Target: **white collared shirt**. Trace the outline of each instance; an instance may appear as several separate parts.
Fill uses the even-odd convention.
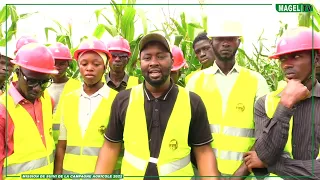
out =
[[[223,116],[225,114],[228,98],[233,87],[239,75],[240,69],[243,68],[236,63],[226,76],[214,61],[214,64],[210,67],[206,69],[205,68],[206,73],[215,74],[216,83],[222,97],[222,112]],[[250,72],[257,77],[258,81],[258,86],[255,98],[255,101],[259,99],[261,97],[270,92],[270,89],[265,79],[260,73],[253,71]]]
[[[110,89],[105,83],[102,88],[101,88],[96,92],[90,96],[85,93],[83,89],[83,85],[82,85],[80,90],[79,107],[78,121],[80,129],[81,129],[82,137],[84,137],[87,128],[93,115],[97,109],[100,103],[103,98],[108,98]],[[67,131],[65,127],[63,117],[63,113],[61,113],[60,131],[59,140],[67,140]]]

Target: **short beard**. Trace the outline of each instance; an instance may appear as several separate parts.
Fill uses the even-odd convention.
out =
[[[218,59],[225,62],[232,61],[234,58],[237,51],[237,49],[234,51],[230,57],[222,57],[219,53],[214,47],[213,50],[214,51],[215,55],[217,58]]]
[[[159,80],[151,80],[147,74],[144,74],[144,77],[147,82],[152,86],[157,88],[158,87],[159,87],[164,84],[169,77],[169,73],[165,73],[161,76],[163,77]]]

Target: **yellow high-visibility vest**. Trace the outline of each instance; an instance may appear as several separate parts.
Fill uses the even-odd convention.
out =
[[[156,163],[159,174],[159,176],[191,176],[183,178],[181,177],[177,179],[190,179],[194,175],[190,159],[190,151],[191,149],[188,144],[188,138],[191,114],[189,91],[179,86],[179,92],[165,131],[161,146],[159,157],[150,157],[149,144],[146,120],[144,106],[144,96],[143,85],[141,84],[132,88],[131,91],[129,103],[126,115],[123,137],[125,150],[121,169],[121,173],[125,176],[144,176],[149,162]],[[143,177],[137,177],[136,179],[143,179]],[[160,177],[160,179],[169,179]]]
[[[77,79],[74,79],[70,78],[65,85],[62,92],[60,96],[59,102],[57,105],[56,111],[53,116],[53,128],[52,126],[53,131],[53,135],[55,143],[56,145],[58,142],[60,131],[60,114],[59,105],[63,100],[64,95],[68,93],[81,87],[81,81]]]
[[[135,86],[139,84],[139,78],[134,76],[129,76],[129,77],[126,89],[133,88],[131,87]]]
[[[100,103],[97,109],[93,114],[85,133],[83,138],[79,124],[79,107],[80,89],[65,95],[64,98],[63,104],[61,104],[61,112],[64,119],[64,124],[66,128],[67,134],[67,144],[63,164],[63,174],[93,174],[95,169],[96,162],[99,154],[100,149],[105,141],[104,134],[105,129],[108,125],[110,112],[112,103],[117,93],[117,92],[109,88],[109,93],[108,98],[103,98]],[[120,169],[120,165],[119,163],[116,168]],[[120,163],[121,160],[117,161]]]
[[[0,99],[0,103],[5,106],[12,119],[14,126],[14,153],[6,158],[5,158],[4,162],[3,173],[3,179],[7,180],[11,179],[13,180],[17,179],[21,179],[21,177],[5,177],[8,176],[19,176],[22,174],[53,174],[53,169],[54,153],[55,147],[52,135],[52,104],[51,99],[49,94],[45,92],[43,97],[39,98],[42,104],[43,126],[46,145],[46,147],[43,143],[42,139],[40,135],[37,127],[34,121],[28,112],[19,104],[15,105],[13,98],[9,95],[3,94]]]
[[[139,83],[139,78],[134,76],[129,76],[129,78],[127,84],[126,89],[129,89],[133,87],[134,86],[138,85]],[[105,75],[102,79],[102,82],[105,83],[106,83],[106,80]]]
[[[214,72],[212,71],[212,67],[207,68],[207,69],[197,72],[190,80],[187,86],[188,89],[198,94],[202,99],[206,107],[212,134],[214,140],[211,144],[216,156],[219,171],[224,175],[232,176],[235,171],[239,168],[243,161],[243,154],[249,151],[255,142],[254,131],[254,119],[253,114],[255,98],[258,84],[258,78],[248,69],[241,67],[238,77],[228,98],[227,107],[224,117],[222,114],[222,99],[221,94],[216,83]]]
[[[185,84],[189,83],[188,82],[194,74],[202,70],[201,69],[201,68],[198,69],[192,72],[185,77]]]
[[[18,80],[18,77],[16,73],[13,73],[12,80],[12,82],[14,82]]]

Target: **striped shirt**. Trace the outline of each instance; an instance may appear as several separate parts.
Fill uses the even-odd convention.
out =
[[[301,177],[287,177],[287,179],[295,179],[304,178],[302,176],[313,176],[307,179],[320,179],[320,160],[316,160],[319,152],[320,134],[320,84],[318,81],[313,90],[312,97],[304,100],[298,103],[291,109],[279,104],[272,119],[267,117],[265,109],[265,96],[264,96],[258,100],[255,106],[255,130],[257,140],[255,146],[255,150],[259,158],[268,165],[268,172],[276,174],[280,176],[299,176]],[[288,140],[289,122],[293,115],[292,140],[292,151],[293,159],[282,157],[283,150]]]

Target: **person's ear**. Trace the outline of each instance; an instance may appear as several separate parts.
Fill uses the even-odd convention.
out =
[[[241,37],[239,37],[238,40],[238,48],[240,46],[241,42]]]
[[[174,60],[174,58],[172,54],[171,55],[171,70],[173,68]]]

